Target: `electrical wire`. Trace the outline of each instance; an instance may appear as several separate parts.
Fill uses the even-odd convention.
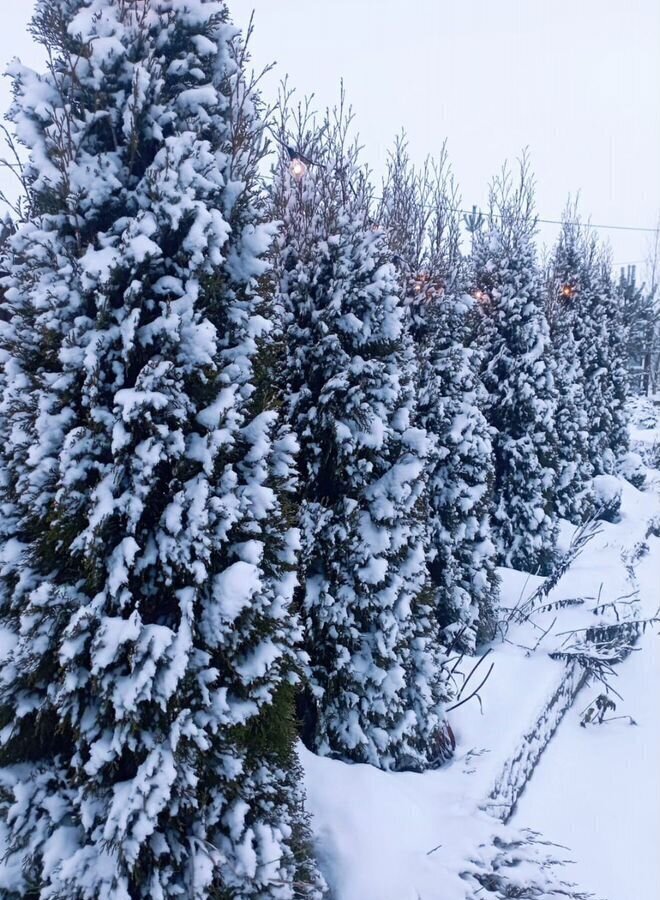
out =
[[[536,222],[544,224],[562,225],[567,224],[593,229],[614,230],[641,232],[656,234],[660,234],[660,224],[655,227],[635,226],[612,224],[597,224],[586,221],[570,221],[550,219],[537,217]],[[446,211],[462,214],[468,216],[472,215],[475,210],[470,210],[458,208],[453,208]],[[436,207],[432,204],[424,204],[424,209],[431,210]],[[381,196],[374,196],[373,200],[381,201],[385,198]],[[493,218],[502,218],[498,214],[493,214]],[[489,213],[480,213],[487,219]]]

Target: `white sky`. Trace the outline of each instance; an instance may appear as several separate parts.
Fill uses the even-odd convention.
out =
[[[580,191],[582,212],[595,223],[655,227],[660,209],[660,0],[376,0],[228,0],[235,22],[244,27],[253,8],[256,18],[252,50],[256,67],[277,60],[276,72],[264,83],[267,96],[273,96],[279,79],[287,74],[301,93],[314,93],[320,107],[336,102],[343,77],[368,161],[380,177],[388,149],[400,128],[406,128],[414,160],[437,151],[447,137],[450,156],[462,190],[464,206],[484,205],[488,181],[506,157],[513,159],[528,145],[538,182],[538,213],[545,218],[559,218],[568,194]],[[26,29],[33,0],[2,0],[0,64],[17,55],[32,65],[38,60]],[[615,264],[645,259],[651,234],[603,230],[612,245]],[[8,83],[0,85],[0,106],[7,107]],[[542,239],[551,241],[557,230],[551,226],[542,230]]]

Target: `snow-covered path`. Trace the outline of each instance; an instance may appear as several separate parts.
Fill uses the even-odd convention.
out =
[[[615,687],[624,698],[613,715],[631,715],[637,723],[636,727],[623,720],[582,729],[579,725],[580,713],[598,691],[592,687],[585,687],[555,733],[520,801],[512,822],[532,827],[569,846],[576,863],[573,873],[576,879],[607,900],[657,900],[660,890],[660,736],[660,639],[657,626],[648,629],[638,643],[639,650],[618,667]],[[636,573],[644,617],[654,615],[660,603],[660,538],[648,538],[649,553],[640,560]],[[629,493],[627,500],[652,505],[653,496]],[[628,510],[640,522],[642,509]]]

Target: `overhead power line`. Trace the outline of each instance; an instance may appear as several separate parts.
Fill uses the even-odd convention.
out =
[[[536,222],[544,224],[562,225],[567,224],[593,229],[615,230],[652,233],[660,233],[660,224],[655,227],[622,225],[616,224],[598,224],[587,221],[568,221],[537,217]],[[453,208],[446,211],[457,213],[468,216],[473,214],[474,210],[470,210],[459,208]],[[431,210],[435,208],[435,204],[423,204],[424,209]],[[381,196],[374,196],[373,200],[381,201],[385,198]],[[498,214],[493,214],[493,218],[502,218]],[[489,214],[483,214],[485,219]]]
[[[589,222],[571,222],[566,224],[570,224],[579,225],[586,228],[617,230],[655,233],[660,230],[660,226],[654,227],[646,227],[610,224],[597,224]],[[557,220],[538,218],[537,221],[546,224],[552,224],[561,225],[565,224],[562,220]]]

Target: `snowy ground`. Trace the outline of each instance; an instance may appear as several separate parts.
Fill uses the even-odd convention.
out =
[[[616,688],[623,698],[614,714],[631,715],[638,725],[634,726],[621,719],[599,727],[581,728],[578,715],[592,698],[595,689],[585,687],[559,727],[521,800],[513,821],[535,828],[570,846],[577,862],[575,874],[580,882],[609,900],[657,900],[660,890],[660,719],[660,641],[657,626],[650,628],[640,640],[639,649],[617,668]],[[603,552],[615,559],[645,516],[659,512],[657,498],[630,489],[624,495],[625,520],[618,526],[614,526]],[[660,604],[660,538],[649,538],[649,552],[640,560],[636,572],[643,615],[654,616]]]
[[[640,650],[620,665],[616,688],[624,698],[616,712],[631,715],[638,724],[632,727],[622,720],[589,729],[579,727],[579,713],[591,698],[592,688],[584,689],[558,729],[521,800],[513,820],[558,838],[570,847],[577,863],[574,874],[577,880],[608,900],[657,900],[660,890],[660,715],[660,641],[655,627],[640,640]],[[656,538],[648,557],[640,564],[639,575],[649,610],[660,602],[660,541]]]
[[[458,874],[467,859],[479,859],[484,843],[501,824],[482,810],[502,768],[516,753],[524,733],[529,736],[549,696],[566,675],[565,664],[546,655],[565,640],[559,632],[585,623],[586,608],[567,608],[536,620],[551,630],[532,654],[525,649],[536,644],[540,627],[514,626],[507,632],[507,641],[494,644],[488,662],[495,661],[493,673],[481,692],[483,710],[475,700],[451,714],[458,745],[454,761],[436,772],[387,774],[368,766],[342,764],[301,750],[320,861],[335,900],[462,900],[473,895]],[[533,828],[571,850],[562,855],[575,861],[565,876],[606,900],[657,900],[660,871],[657,843],[660,833],[660,643],[657,625],[647,630],[634,651],[617,669],[616,688],[624,699],[614,714],[632,715],[636,727],[624,720],[581,728],[578,715],[600,690],[593,685],[583,688],[551,739],[521,797],[511,824]],[[577,596],[597,597],[606,602],[637,590],[637,617],[654,616],[660,603],[660,538],[647,535],[649,521],[660,515],[660,471],[650,471],[643,492],[622,481],[621,521],[604,524],[547,599],[554,601]],[[512,606],[530,594],[543,579],[503,569],[503,603]],[[566,546],[574,529],[567,525],[562,530],[562,542]],[[652,444],[659,436],[649,433],[644,436]],[[631,569],[635,549],[640,557]]]

